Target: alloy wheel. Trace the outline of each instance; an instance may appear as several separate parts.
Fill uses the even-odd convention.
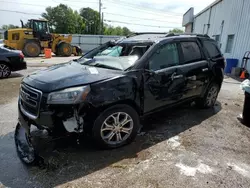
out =
[[[118,144],[119,144],[127,140],[131,133],[133,129],[134,123],[132,118],[127,113],[123,112],[116,112],[107,117],[103,123],[100,130],[102,139],[107,143],[111,145]]]
[[[217,98],[218,92],[218,88],[216,86],[212,86],[209,91],[207,95],[207,96],[206,104],[209,106],[213,106],[215,103]]]
[[[8,77],[9,76],[11,72],[10,68],[6,65],[4,64],[0,64],[0,77],[3,78]]]

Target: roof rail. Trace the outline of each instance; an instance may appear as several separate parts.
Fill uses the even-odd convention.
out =
[[[202,34],[188,33],[179,33],[181,34],[177,33],[168,33],[166,36],[166,37],[177,36],[187,35],[200,37],[211,38],[206,34]]]
[[[165,32],[133,32],[135,33],[131,33],[130,35],[127,35],[127,39],[129,37],[138,36],[136,35],[150,34],[159,34],[166,35],[169,33]]]

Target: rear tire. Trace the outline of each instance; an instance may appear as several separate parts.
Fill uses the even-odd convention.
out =
[[[41,52],[41,48],[39,44],[35,41],[29,41],[25,43],[23,50],[24,55],[28,57],[37,57],[39,56]]]
[[[56,54],[58,54],[60,56],[68,57],[72,55],[73,49],[72,47],[69,43],[63,42],[59,44],[57,50]]]
[[[0,62],[0,78],[6,78],[10,76],[11,72],[11,70],[10,66],[5,63]]]
[[[95,141],[100,147],[105,148],[117,148],[130,143],[134,140],[137,135],[140,126],[138,113],[131,107],[127,105],[116,105],[114,106],[109,108],[102,112],[97,118],[94,123],[94,125],[92,129],[92,134]]]
[[[210,108],[214,106],[216,102],[220,88],[218,84],[213,82],[214,83],[211,83],[207,89],[207,90],[203,98],[200,98],[196,100],[196,105],[200,108]]]

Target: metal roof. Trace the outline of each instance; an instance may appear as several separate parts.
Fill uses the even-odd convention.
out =
[[[211,8],[222,1],[224,0],[217,0],[215,1],[204,9],[195,15],[194,17],[197,17],[208,10],[209,9]]]

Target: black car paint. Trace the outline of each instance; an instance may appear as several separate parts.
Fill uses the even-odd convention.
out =
[[[131,106],[142,116],[149,114],[157,110],[168,106],[172,106],[181,102],[192,99],[199,96],[203,96],[206,89],[211,82],[215,81],[221,84],[223,77],[223,67],[224,59],[222,58],[216,61],[210,58],[202,48],[202,42],[198,39],[194,37],[189,38],[173,37],[155,42],[145,54],[135,64],[125,71],[114,70],[95,67],[99,74],[92,74],[89,66],[81,65],[76,62],[71,62],[67,64],[57,65],[45,70],[33,74],[23,79],[23,83],[42,91],[43,95],[39,118],[32,120],[26,117],[24,117],[29,123],[33,123],[38,126],[45,126],[52,130],[59,125],[62,125],[62,121],[74,116],[75,108],[79,115],[86,117],[86,125],[88,125],[88,121],[92,122],[95,116],[108,107],[115,104],[127,104]],[[148,61],[161,45],[172,42],[188,41],[196,41],[201,49],[202,53],[202,60],[184,65],[184,58],[180,51],[180,58],[181,64],[177,66],[167,68],[153,72],[148,70]],[[88,85],[92,88],[83,104],[73,105],[46,105],[48,93],[70,87]],[[84,56],[88,58],[98,52],[98,49],[102,49],[109,44],[107,43]],[[19,110],[19,116],[26,116]],[[92,116],[92,120],[87,118]],[[175,77],[181,75],[183,77]]]
[[[27,68],[27,65],[23,58],[20,56],[21,52],[22,51],[15,50],[11,50],[3,48],[5,47],[0,47],[0,62],[2,62],[6,64],[10,67],[11,71],[15,71],[22,70]]]
[[[71,87],[90,84],[114,77],[121,76],[123,72],[118,70],[114,70],[101,68],[82,65],[73,61],[69,63],[56,65],[44,70],[36,72],[24,78],[23,82],[30,86],[40,90],[46,93],[66,88]],[[91,71],[93,68],[95,71],[93,74]]]

